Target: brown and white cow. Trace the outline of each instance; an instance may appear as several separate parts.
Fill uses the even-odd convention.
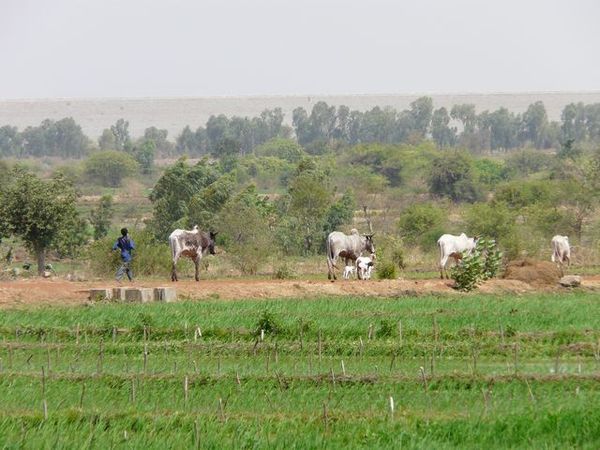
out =
[[[208,253],[214,255],[215,253],[215,242],[216,232],[205,233],[199,230],[197,225],[191,231],[179,229],[174,230],[169,237],[169,242],[172,254],[172,273],[171,275],[172,281],[178,281],[176,270],[176,266],[178,259],[182,256],[186,256],[192,259],[195,265],[195,280],[199,282],[199,264],[202,257]]]

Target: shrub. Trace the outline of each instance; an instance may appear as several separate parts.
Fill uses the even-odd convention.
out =
[[[440,208],[432,204],[426,203],[421,204],[414,204],[405,209],[401,214],[398,223],[399,232],[408,244],[417,244],[427,249],[433,246],[429,241],[430,231],[434,229],[440,230],[444,222],[444,211]]]
[[[378,336],[383,337],[391,337],[395,335],[395,328],[393,323],[389,320],[383,319],[382,321],[381,319],[380,327],[377,333]]]
[[[275,270],[273,274],[273,278],[282,280],[287,279],[291,279],[295,278],[296,275],[291,265],[286,262],[284,262],[284,263],[278,266]]]
[[[115,151],[103,151],[92,154],[85,162],[85,174],[105,187],[117,187],[121,185],[123,178],[134,174],[138,169],[138,163],[129,155],[123,152]]]
[[[375,267],[376,267],[376,274],[378,279],[397,279],[396,266],[391,260],[384,260],[377,263]]]
[[[275,315],[268,310],[264,310],[261,314],[257,323],[256,327],[256,334],[260,335],[262,329],[266,333],[275,335],[283,331],[283,326]]]
[[[464,291],[470,291],[477,287],[479,283],[495,276],[499,269],[502,257],[502,253],[497,250],[495,240],[490,240],[480,239],[477,243],[475,250],[469,255],[463,258],[460,263],[451,269],[451,275],[455,282],[455,288]]]

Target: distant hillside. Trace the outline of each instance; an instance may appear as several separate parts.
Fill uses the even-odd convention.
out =
[[[423,95],[432,97],[435,109],[443,106],[449,109],[455,104],[470,103],[475,104],[478,112],[505,107],[516,113],[524,112],[529,104],[543,100],[550,120],[559,120],[563,107],[571,102],[600,103],[600,92],[503,93],[491,94],[427,94],[404,95],[346,95],[286,96],[212,97],[196,98],[135,98],[77,99],[0,100],[0,126],[8,124],[22,128],[32,125],[39,125],[45,118],[58,119],[72,116],[82,127],[85,134],[96,139],[103,130],[122,118],[130,121],[130,132],[135,137],[140,136],[146,127],[155,126],[168,130],[170,139],[174,139],[187,124],[194,128],[205,124],[211,115],[224,114],[228,116],[257,116],[265,109],[281,107],[285,114],[286,122],[290,122],[293,109],[302,105],[309,112],[317,101],[324,101],[331,105],[345,105],[353,109],[364,111],[377,106],[390,106],[398,110],[406,109],[412,101]]]

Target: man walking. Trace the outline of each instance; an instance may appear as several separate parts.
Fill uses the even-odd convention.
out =
[[[116,273],[116,279],[119,283],[125,273],[131,282],[132,280],[132,272],[130,267],[132,259],[132,251],[135,248],[133,240],[129,237],[127,228],[121,228],[121,234],[122,236],[118,238],[114,245],[112,249],[113,251],[119,249],[121,253],[122,264],[119,268]]]

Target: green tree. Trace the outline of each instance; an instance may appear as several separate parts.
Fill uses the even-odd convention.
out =
[[[153,142],[155,149],[157,153],[163,156],[167,156],[171,155],[173,148],[173,144],[167,140],[168,135],[168,131],[165,129],[159,129],[153,126],[145,129],[143,138],[141,139],[142,143]]]
[[[123,178],[133,175],[138,169],[138,163],[129,155],[122,152],[110,150],[93,153],[85,162],[85,173],[92,179],[98,182],[103,186],[110,187],[117,187],[121,185]]]
[[[452,147],[456,142],[456,128],[449,126],[450,121],[450,117],[445,107],[443,107],[434,111],[431,121],[431,133],[433,139],[440,148]]]
[[[445,212],[439,207],[430,203],[417,203],[409,206],[401,213],[398,222],[398,227],[400,235],[408,244],[419,245],[425,249],[428,250],[434,247],[437,239],[443,233],[442,226],[444,222]]]
[[[325,174],[310,160],[304,160],[299,164],[296,175],[291,182],[288,191],[289,201],[287,211],[297,227],[296,231],[303,240],[303,251],[308,254],[320,248],[323,238],[324,221],[332,202],[332,192],[327,182]]]
[[[150,196],[153,207],[153,218],[148,225],[157,239],[162,240],[166,239],[173,229],[178,226],[187,226],[190,200],[203,189],[217,180],[220,175],[216,169],[208,164],[205,159],[192,166],[188,165],[185,158],[181,158],[174,164],[166,169],[154,188]],[[194,210],[193,214],[198,213]]]
[[[537,148],[546,148],[547,146],[546,134],[548,126],[548,120],[546,110],[543,102],[539,101],[531,104],[523,115],[522,120],[523,129],[522,132],[522,137],[525,141],[529,141]]]
[[[104,129],[101,135],[98,140],[98,145],[101,150],[114,150],[117,148],[116,144],[116,140],[115,136],[111,130],[112,129]]]
[[[226,202],[218,216],[219,231],[233,263],[243,274],[256,274],[259,269],[273,253],[273,237],[269,225],[269,219],[272,209],[265,200],[257,194],[254,186],[250,186],[231,198]]]
[[[429,189],[432,194],[445,196],[457,202],[461,201],[472,202],[477,201],[481,196],[481,192],[475,181],[472,159],[463,153],[455,152],[437,158],[432,161],[428,181]]]
[[[47,181],[41,180],[36,176],[21,169],[15,169],[11,182],[3,191],[3,197],[0,206],[0,222],[4,222],[8,233],[20,237],[31,252],[35,255],[38,266],[38,275],[44,275],[46,252],[52,248],[56,248],[59,243],[59,237],[65,233],[75,232],[72,227],[77,222],[78,218],[76,207],[76,195],[72,185],[60,177]]]
[[[300,145],[291,139],[279,138],[274,138],[255,148],[256,155],[261,156],[273,156],[285,160],[289,162],[296,163],[307,155]]]
[[[127,152],[131,150],[132,146],[131,138],[129,132],[129,122],[122,119],[118,119],[116,123],[110,127],[110,130],[114,136],[115,144],[115,150],[127,151]]]
[[[133,155],[135,159],[139,165],[143,174],[147,174],[151,173],[154,166],[154,162],[156,150],[156,143],[152,140],[143,140],[141,144],[134,148]]]
[[[98,205],[90,213],[90,220],[95,232],[93,235],[95,240],[101,239],[107,235],[114,215],[114,209],[112,195],[107,194],[102,196]]]
[[[327,234],[338,229],[343,225],[351,223],[353,218],[356,207],[356,202],[353,195],[350,191],[346,191],[339,200],[335,201],[330,207],[325,217],[325,221],[324,232]]]
[[[427,135],[432,118],[433,106],[433,100],[429,97],[421,97],[410,104],[410,113],[414,121],[414,127],[416,131],[420,133],[423,137]]]

